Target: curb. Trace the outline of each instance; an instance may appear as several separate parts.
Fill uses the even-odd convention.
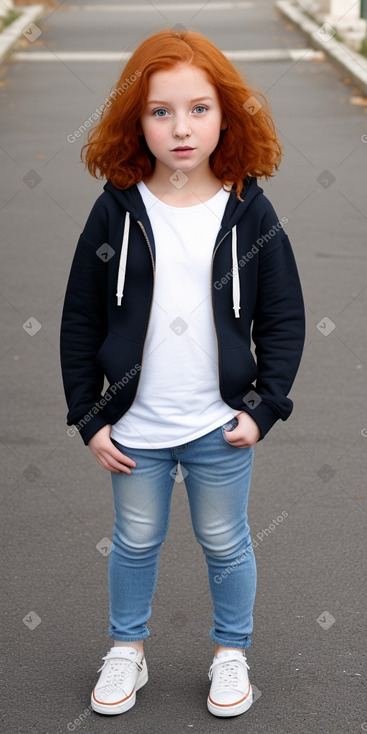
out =
[[[332,28],[329,23],[319,24],[306,15],[299,7],[289,0],[277,0],[275,5],[280,12],[293,23],[307,36],[311,46],[323,51],[325,55],[349,76],[362,93],[364,97],[367,97],[367,59],[363,56],[354,51],[341,42],[335,40],[328,30],[328,28]]]
[[[0,65],[4,62],[22,36],[24,31],[27,27],[44,13],[44,8],[41,4],[37,5],[22,7],[16,7],[15,9],[21,11],[21,16],[7,27],[0,35]]]

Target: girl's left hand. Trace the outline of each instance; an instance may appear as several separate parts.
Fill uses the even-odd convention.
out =
[[[246,412],[242,412],[235,416],[239,422],[236,428],[231,431],[225,431],[226,440],[234,446],[238,448],[248,448],[254,445],[260,439],[260,430],[257,424],[251,416]]]

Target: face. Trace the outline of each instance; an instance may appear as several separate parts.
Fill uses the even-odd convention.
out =
[[[210,83],[204,71],[192,65],[181,64],[170,69],[156,72],[150,77],[147,103],[145,111],[140,120],[141,128],[148,146],[156,161],[156,167],[162,172],[166,171],[168,175],[179,169],[186,173],[196,171],[201,168],[209,170],[209,157],[218,144],[221,129],[224,129],[223,116],[216,88]]]

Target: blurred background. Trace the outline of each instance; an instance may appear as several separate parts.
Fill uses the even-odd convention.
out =
[[[247,730],[253,734],[367,732],[365,682],[365,530],[366,526],[367,370],[366,170],[367,140],[366,2],[340,1],[304,2],[261,0],[238,2],[47,2],[40,4],[0,0],[0,138],[1,324],[0,372],[2,421],[0,441],[1,467],[2,568],[5,592],[1,598],[2,617],[3,703],[6,731],[53,734],[70,731],[117,732],[124,726],[132,734],[172,731],[202,733]],[[256,448],[249,512],[252,535],[257,541],[258,586],[253,643],[248,655],[256,701],[244,718],[215,721],[206,709],[207,671],[214,650],[208,632],[213,620],[204,557],[194,538],[183,480],[175,485],[169,534],[161,554],[160,573],[146,649],[151,679],[128,714],[106,720],[89,710],[89,695],[109,642],[107,572],[113,516],[110,479],[77,435],[67,434],[66,409],[59,364],[59,328],[65,288],[75,246],[93,204],[104,186],[86,172],[78,156],[93,114],[105,101],[129,54],[151,33],[177,24],[203,33],[226,53],[249,83],[267,95],[285,154],[277,174],[270,182],[259,181],[285,225],[297,259],[307,310],[307,337],[303,360],[291,394],[295,411],[286,423],[279,422]]]

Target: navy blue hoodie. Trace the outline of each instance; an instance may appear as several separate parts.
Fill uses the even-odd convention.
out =
[[[106,424],[115,424],[133,404],[144,363],[144,344],[148,328],[155,280],[155,243],[149,218],[137,186],[122,191],[108,181],[92,209],[77,245],[66,290],[61,327],[61,363],[65,393],[68,406],[67,425],[76,425],[85,443]],[[271,204],[253,177],[244,181],[241,201],[231,192],[213,249],[210,288],[214,324],[217,339],[218,384],[222,400],[233,409],[247,412],[259,426],[261,440],[279,418],[287,420],[294,403],[287,397],[297,372],[304,344],[305,322],[302,293],[294,256],[288,237]],[[251,348],[251,337],[254,345],[255,359]]]

